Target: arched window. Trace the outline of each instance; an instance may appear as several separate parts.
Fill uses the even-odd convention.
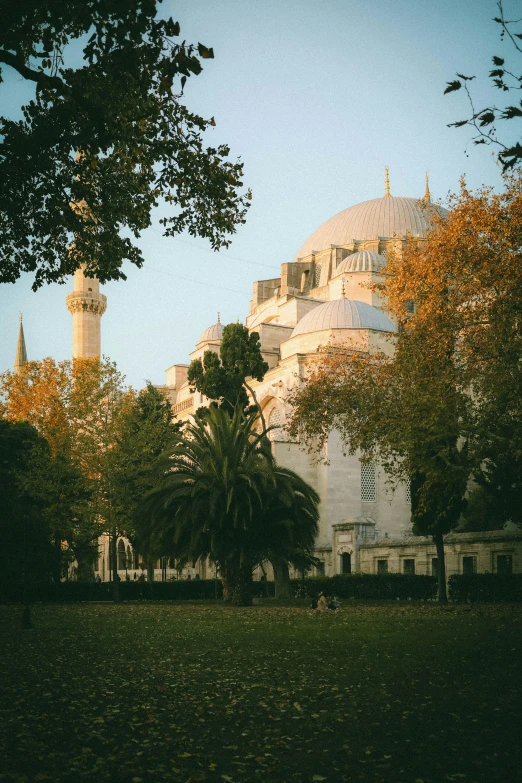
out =
[[[132,564],[133,560],[132,555],[132,551],[130,545],[127,545],[126,554],[126,567],[128,568],[132,568]]]
[[[124,541],[120,539],[117,545],[117,570],[125,570],[126,566],[126,553]]]
[[[272,430],[268,433],[270,440],[274,441],[283,439],[283,432],[280,426],[281,422],[281,412],[279,408],[273,408],[270,414],[268,426],[276,428]]]

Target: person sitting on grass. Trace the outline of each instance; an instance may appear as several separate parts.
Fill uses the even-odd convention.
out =
[[[318,598],[317,603],[317,611],[326,611],[327,607],[327,600],[325,594],[321,591]]]
[[[340,602],[334,594],[330,599],[328,603],[327,608],[329,610],[335,611],[340,608]]]

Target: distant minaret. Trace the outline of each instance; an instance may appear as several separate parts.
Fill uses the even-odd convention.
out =
[[[22,314],[20,314],[20,320],[18,340],[17,344],[15,361],[14,366],[14,372],[19,374],[22,370],[24,365],[28,361],[24,334],[22,318]]]
[[[99,281],[95,278],[85,277],[82,267],[75,272],[74,277],[73,291],[66,295],[67,306],[73,318],[73,349],[72,353],[73,359],[80,358],[92,358],[101,356],[101,317],[105,311],[107,301],[106,296],[99,292]]]

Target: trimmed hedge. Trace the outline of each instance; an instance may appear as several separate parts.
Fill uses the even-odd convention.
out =
[[[143,600],[181,600],[222,599],[222,584],[220,580],[201,580],[156,582],[120,581],[120,596],[122,600],[138,601]],[[28,596],[30,601],[49,602],[112,601],[112,582],[72,582],[52,583],[44,583],[29,585]],[[23,600],[23,585],[12,583],[0,583],[0,600],[10,602]],[[274,582],[253,582],[253,596],[274,597]]]
[[[344,575],[336,575],[332,577],[319,577],[306,579],[304,581],[293,580],[294,594],[297,597],[315,598],[321,590],[328,596],[335,595],[340,598],[348,599],[385,600],[401,599],[426,600],[434,598],[436,594],[437,584],[435,577],[421,575],[389,574],[369,574],[356,573]]]
[[[522,574],[508,574],[478,573],[466,575],[452,575],[448,581],[448,590],[450,600],[457,602],[522,602]]]
[[[291,581],[293,597],[313,599],[322,591],[329,596],[335,595],[342,599],[382,600],[407,599],[425,600],[433,598],[436,592],[436,579],[430,576],[395,574],[351,574],[328,577],[315,577]],[[222,584],[220,580],[205,580],[154,582],[120,582],[120,599],[129,601],[196,600],[222,599]],[[30,601],[53,602],[112,601],[112,583],[63,582],[58,584],[50,583],[33,584],[29,586],[28,595]],[[20,584],[0,583],[0,601],[22,601],[23,589]],[[274,597],[274,582],[253,582],[253,597]]]

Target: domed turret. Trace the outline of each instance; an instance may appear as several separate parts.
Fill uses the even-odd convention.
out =
[[[380,310],[366,303],[360,301],[347,299],[343,298],[325,302],[307,313],[296,325],[291,335],[292,338],[298,335],[328,330],[343,329],[370,329],[385,332],[395,332],[396,328],[388,317]]]
[[[386,266],[386,259],[381,255],[371,251],[363,250],[358,252],[351,254],[344,259],[335,271],[333,276],[336,277],[342,273],[361,272],[379,272]]]
[[[218,312],[218,318],[217,322],[213,325],[209,327],[203,332],[198,341],[198,345],[205,343],[212,342],[221,341],[223,336],[223,330],[224,328],[220,321],[220,316]]]

